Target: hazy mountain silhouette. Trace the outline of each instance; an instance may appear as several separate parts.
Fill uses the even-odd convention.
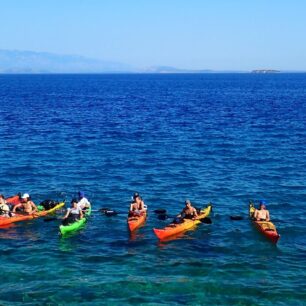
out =
[[[134,70],[132,66],[117,62],[106,61],[73,55],[62,55],[44,52],[0,50],[0,73],[92,73],[115,72],[133,72]]]

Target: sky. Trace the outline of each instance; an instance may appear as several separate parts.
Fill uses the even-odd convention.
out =
[[[270,69],[306,71],[306,1],[301,0],[152,0],[28,0],[0,0],[0,49],[15,50],[26,50],[51,53],[80,55],[93,58],[120,62],[140,68],[154,66],[170,66],[188,69],[234,70]]]

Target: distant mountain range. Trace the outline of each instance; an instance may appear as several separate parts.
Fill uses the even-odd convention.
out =
[[[208,70],[198,70],[182,69],[166,66],[155,66],[147,68],[138,68],[119,62],[106,61],[74,55],[61,55],[52,53],[14,50],[0,50],[0,73],[5,74],[20,74],[25,73],[29,74],[52,73],[210,73],[216,71]]]
[[[88,58],[83,56],[71,55],[61,55],[52,53],[14,50],[0,50],[0,73],[5,74],[15,74],[27,73],[31,74],[48,73],[156,73],[160,74],[173,73],[245,73],[251,71],[218,71],[206,69],[202,70],[183,69],[167,66],[156,66],[145,68],[138,68],[124,63]],[[261,70],[252,70],[257,73],[267,73],[278,72],[280,71],[267,69]]]
[[[121,63],[94,59],[81,56],[71,55],[61,55],[44,52],[22,51],[0,50],[0,73],[86,73],[127,72],[131,72],[134,70],[131,66]]]

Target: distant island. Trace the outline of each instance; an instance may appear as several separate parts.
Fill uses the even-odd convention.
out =
[[[250,71],[253,73],[259,73],[263,74],[270,73],[280,73],[280,71],[271,69],[258,69]]]

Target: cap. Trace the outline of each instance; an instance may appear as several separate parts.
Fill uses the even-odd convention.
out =
[[[265,205],[266,203],[266,201],[262,199],[262,200],[259,201],[260,206],[261,205]]]
[[[85,193],[81,191],[78,192],[79,197],[84,197],[85,195]]]
[[[25,193],[22,195],[22,199],[26,199],[30,197],[31,196],[27,193]]]
[[[185,204],[191,204],[190,200],[188,199],[186,199],[185,202]]]

